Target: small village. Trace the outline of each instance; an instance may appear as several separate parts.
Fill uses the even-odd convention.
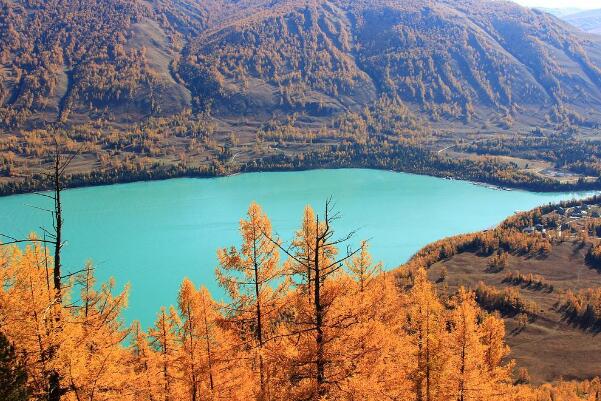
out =
[[[552,230],[556,231],[558,236],[562,236],[562,231],[570,230],[575,233],[580,232],[584,229],[584,222],[590,220],[587,218],[597,218],[601,217],[601,205],[583,204],[571,207],[557,206],[554,211],[544,216],[541,222],[524,228],[521,231],[527,234],[533,234],[538,233],[543,235],[547,235],[547,230]]]

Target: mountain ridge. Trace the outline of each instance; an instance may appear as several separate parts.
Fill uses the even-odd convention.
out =
[[[589,10],[581,11],[577,13],[570,14],[560,17],[564,20],[571,24],[591,33],[601,34],[601,9],[597,9],[595,10]]]

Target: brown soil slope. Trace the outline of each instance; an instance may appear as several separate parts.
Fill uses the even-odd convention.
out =
[[[518,366],[527,368],[533,382],[539,383],[561,379],[584,379],[601,375],[601,340],[599,325],[584,327],[570,319],[570,315],[562,308],[569,290],[576,294],[581,290],[601,288],[601,271],[587,262],[587,255],[592,246],[599,244],[600,240],[596,235],[583,234],[583,228],[588,232],[590,227],[599,223],[599,219],[590,217],[578,218],[560,215],[553,211],[537,216],[538,221],[553,222],[563,229],[546,227],[545,233],[536,232],[527,235],[539,237],[548,240],[552,245],[549,252],[525,255],[515,251],[495,250],[485,255],[478,250],[459,252],[430,266],[428,272],[430,278],[438,284],[441,293],[453,294],[460,285],[474,289],[483,284],[498,289],[518,288],[521,299],[534,305],[528,323],[524,322],[524,314],[503,312],[507,327],[507,341],[511,348],[511,357],[517,361]],[[531,273],[535,278],[529,285],[526,279],[522,283],[508,281],[508,275],[519,273],[528,278]],[[493,260],[501,252],[507,260],[499,266],[494,265]],[[514,226],[510,228],[521,235],[523,228]],[[598,204],[588,211],[597,216]],[[498,230],[506,230],[509,225],[504,223]],[[537,280],[542,281],[545,285],[536,285]]]

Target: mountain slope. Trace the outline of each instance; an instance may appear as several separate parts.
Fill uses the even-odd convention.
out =
[[[180,74],[204,103],[210,102],[232,114],[246,112],[254,114],[268,107],[288,111],[323,112],[370,101],[381,95],[398,97],[425,112],[469,119],[472,114],[495,112],[503,114],[532,112],[541,108],[568,107],[579,110],[601,103],[601,60],[598,56],[601,43],[580,37],[546,14],[527,10],[509,3],[492,2],[485,5],[474,1],[415,1],[410,3],[374,1],[363,3],[338,1],[324,2],[280,2],[267,13],[223,24],[202,34],[186,48],[188,56],[179,67]]]
[[[260,0],[110,0],[44,1],[0,0],[0,120],[5,127],[21,127],[59,121],[69,123],[100,119],[123,123],[138,122],[151,116],[172,115],[191,107],[196,111],[211,109],[214,115],[240,121],[248,116],[260,120],[296,112],[312,119],[330,119],[343,112],[362,109],[383,97],[398,99],[414,113],[429,119],[462,123],[500,121],[508,128],[514,119],[532,125],[563,121],[594,126],[601,121],[601,38],[583,34],[546,13],[526,9],[509,2],[465,0],[362,1]]]
[[[530,372],[532,381],[539,383],[561,379],[583,379],[601,375],[601,345],[597,340],[601,326],[599,297],[593,297],[601,285],[601,265],[592,256],[599,247],[600,221],[598,217],[601,209],[598,197],[581,203],[574,201],[555,206],[550,205],[510,217],[494,230],[447,239],[431,245],[417,254],[429,267],[429,277],[437,282],[442,293],[452,294],[461,286],[474,289],[482,306],[489,310],[499,312],[505,320],[508,328],[506,337],[512,351],[510,356]]]

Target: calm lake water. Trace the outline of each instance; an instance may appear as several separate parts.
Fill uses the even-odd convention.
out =
[[[258,201],[271,219],[274,230],[284,239],[290,239],[300,223],[304,206],[309,203],[319,212],[328,197],[332,196],[342,216],[335,227],[341,235],[357,229],[356,241],[369,238],[374,259],[383,261],[388,270],[396,267],[425,245],[440,238],[492,227],[516,211],[530,209],[538,205],[585,196],[581,193],[542,194],[519,191],[500,191],[465,182],[377,170],[343,169],[296,172],[256,173],[211,179],[179,179],[68,190],[64,192],[65,238],[68,242],[64,249],[65,270],[78,271],[89,258],[95,263],[99,281],[114,276],[120,289],[126,282],[131,284],[129,307],[125,316],[127,320],[139,319],[144,325],[151,325],[161,306],[175,303],[178,287],[184,277],[188,277],[198,284],[205,284],[218,299],[223,295],[214,278],[217,248],[240,244],[238,222],[244,215],[251,201]],[[49,215],[30,206],[49,207],[47,199],[33,194],[0,198],[0,231],[19,238],[50,224]]]

